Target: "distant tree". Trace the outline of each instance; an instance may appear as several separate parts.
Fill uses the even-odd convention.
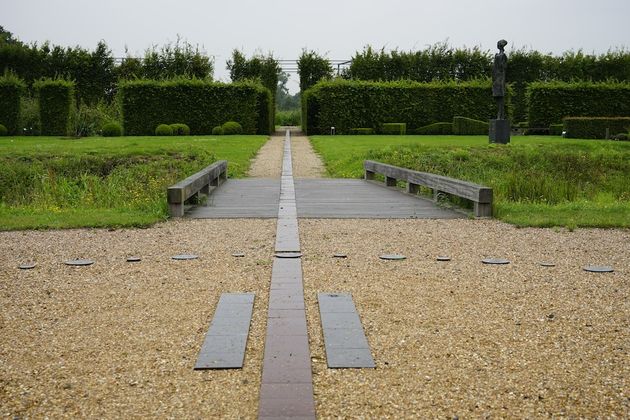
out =
[[[300,79],[300,91],[303,92],[318,82],[323,79],[331,78],[333,74],[333,70],[331,66],[330,61],[326,58],[321,56],[314,51],[308,51],[304,48],[298,60],[298,71]]]

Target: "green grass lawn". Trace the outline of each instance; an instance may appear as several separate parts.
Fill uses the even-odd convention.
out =
[[[267,140],[267,136],[219,136],[153,137],[135,137],[66,139],[53,137],[0,137],[0,230],[87,227],[99,227],[148,226],[167,217],[166,192],[167,187],[217,160],[227,159],[229,177],[243,177],[249,168],[250,160]]]
[[[363,174],[362,160],[370,159],[416,170],[440,174],[479,183],[493,188],[495,197],[494,208],[495,217],[519,226],[630,227],[630,142],[622,142],[587,140],[569,140],[558,137],[536,136],[514,136],[508,146],[488,144],[487,136],[312,136],[311,140],[315,150],[323,157],[329,177],[361,178]]]

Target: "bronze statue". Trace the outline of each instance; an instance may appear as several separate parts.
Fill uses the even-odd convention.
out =
[[[506,40],[500,39],[497,44],[499,51],[494,58],[492,74],[493,83],[492,84],[492,93],[497,103],[498,109],[497,120],[503,120],[506,118],[505,111],[506,76],[507,62],[507,56],[504,51],[504,47],[508,44]]]

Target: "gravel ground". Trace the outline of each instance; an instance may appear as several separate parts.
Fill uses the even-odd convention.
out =
[[[628,348],[630,341],[630,258],[630,230],[565,230],[518,229],[496,221],[460,220],[300,220],[305,291],[318,417],[400,418],[559,417],[630,417],[630,405]],[[376,370],[327,370],[316,297],[317,292],[352,292],[377,366]],[[615,266],[614,274],[585,273],[581,267],[591,264]],[[487,256],[511,259],[507,266],[486,266],[479,261]],[[401,253],[409,258],[403,261],[381,261],[378,256],[387,253]],[[539,265],[541,261],[553,261],[557,267],[546,268]],[[452,257],[450,262],[435,261],[440,254]],[[347,259],[331,258],[336,252],[349,254]]]
[[[279,178],[281,175],[282,161],[283,155],[284,135],[271,136],[268,142],[261,148],[252,162],[248,175],[250,177],[273,178]]]
[[[613,230],[560,230],[517,229],[496,221],[454,220],[304,220],[300,222],[305,290],[318,417],[494,417],[605,416],[627,417],[630,412],[628,345],[630,341],[629,272],[630,231]],[[145,230],[82,230],[0,233],[0,326],[3,338],[0,348],[0,415],[8,417],[235,417],[255,418],[260,383],[275,220],[215,220],[211,221],[173,221]],[[192,368],[221,292],[256,292],[256,299],[244,370],[193,372]],[[319,291],[351,291],[378,367],[373,370],[327,370],[315,295]],[[81,269],[64,266],[62,260],[80,257],[96,259],[95,265]],[[581,271],[584,264],[614,265],[615,273],[598,275]],[[479,261],[485,257],[506,257],[513,262],[506,266],[484,266]],[[377,258],[382,253],[403,253],[408,260],[388,263]],[[170,260],[172,254],[197,253],[201,259],[182,263]],[[18,271],[17,264],[30,260],[37,262],[35,270]],[[143,256],[141,264],[125,263],[127,255]],[[437,255],[449,255],[453,261],[441,263],[434,260]],[[545,268],[537,265],[542,260],[555,262],[557,267]],[[332,259],[334,252],[348,253],[348,259]],[[230,256],[236,250],[246,252],[244,259]]]
[[[298,135],[296,134],[292,134],[291,143],[292,152],[293,174],[295,178],[320,178],[324,176],[325,172],[325,168],[319,156],[314,151],[307,137]]]
[[[217,417],[255,417],[257,411],[275,224],[274,220],[214,220],[210,221],[172,221],[146,230],[77,230],[32,232],[0,232],[0,332],[0,417],[70,418]],[[210,371],[193,371],[194,364],[221,292],[256,292],[255,305],[244,368],[240,370]],[[76,258],[92,258],[97,263],[81,269],[65,266],[62,261]],[[182,253],[195,253],[201,258],[191,261],[174,261],[169,257]],[[37,262],[36,269],[23,271],[17,265],[27,261]],[[142,256],[142,262],[128,264],[125,260],[128,255]],[[245,252],[244,258],[231,257],[233,252]]]

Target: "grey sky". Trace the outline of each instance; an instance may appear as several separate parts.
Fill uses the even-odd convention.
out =
[[[487,0],[483,1],[461,0],[387,0],[310,0],[235,0],[229,1],[189,0],[0,0],[0,24],[26,42],[49,40],[53,44],[68,46],[80,45],[93,50],[99,40],[105,40],[116,56],[123,56],[126,45],[131,55],[142,55],[146,48],[177,40],[177,34],[192,44],[199,44],[209,54],[215,56],[215,79],[228,80],[225,63],[234,48],[240,48],[249,56],[255,51],[272,52],[277,59],[296,59],[304,47],[326,54],[330,59],[348,59],[367,44],[380,48],[418,49],[445,40],[455,47],[480,45],[483,49],[494,50],[497,39],[504,38],[509,41],[508,48],[525,46],[544,52],[560,53],[564,51],[582,49],[586,52],[602,53],[613,47],[627,47],[630,43],[630,0]],[[297,86],[293,75],[292,91]]]

